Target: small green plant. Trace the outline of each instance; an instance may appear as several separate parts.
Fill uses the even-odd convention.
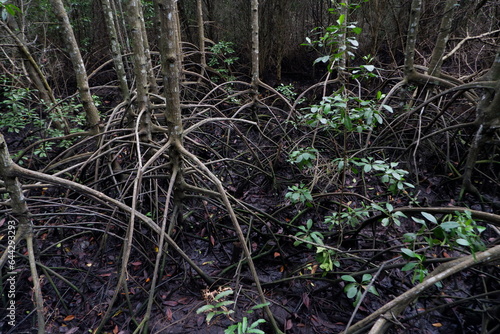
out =
[[[323,241],[324,237],[322,233],[318,231],[313,231],[313,223],[312,219],[308,219],[305,226],[298,226],[299,232],[297,232],[295,236],[300,239],[321,245],[323,245]],[[294,242],[294,246],[297,246],[305,242],[301,240],[297,240]],[[306,243],[306,247],[309,249],[312,249],[313,245],[309,243]]]
[[[361,222],[368,218],[370,214],[369,207],[367,207],[362,203],[363,207],[357,208],[345,207],[344,211],[339,212],[335,212],[330,215],[325,217],[324,223],[328,225],[329,229],[333,229],[336,225],[337,226],[341,224],[346,224],[355,227]]]
[[[307,219],[306,226],[298,226],[299,231],[294,236],[298,239],[294,242],[294,246],[305,244],[308,249],[316,248],[316,261],[324,272],[323,274],[325,275],[336,267],[340,267],[340,262],[336,258],[336,252],[330,248],[324,247],[324,236],[321,232],[313,230],[313,222],[311,219]]]
[[[226,41],[220,41],[212,46],[209,50],[213,53],[209,58],[207,64],[214,69],[221,75],[224,80],[229,81],[233,81],[235,78],[231,75],[229,70],[230,66],[234,64],[239,58],[231,55],[235,53],[234,47],[234,43]],[[216,77],[211,79],[216,80]]]
[[[459,247],[463,247],[470,250],[472,254],[485,249],[484,243],[481,239],[481,234],[486,228],[477,224],[470,211],[464,211],[446,215],[440,221],[432,214],[425,212],[420,213],[423,218],[417,217],[411,219],[422,226],[417,233],[408,233],[404,234],[404,241],[413,247],[420,237],[424,239],[428,247],[440,246]],[[418,281],[421,282],[427,276],[428,272],[424,265],[426,259],[425,255],[416,252],[408,248],[401,249],[404,257],[410,260],[402,269],[404,271],[409,271],[413,270],[413,277],[412,282]]]
[[[340,267],[340,263],[336,258],[336,252],[333,250],[328,248],[322,247],[317,247],[316,250],[316,260],[320,266],[320,268],[324,270],[324,275],[336,268]]]
[[[318,152],[316,149],[309,147],[294,151],[290,153],[288,161],[293,164],[296,164],[301,170],[306,168],[310,168],[313,167],[313,161],[317,159],[317,156]]]
[[[285,198],[290,200],[291,202],[295,204],[300,202],[301,203],[306,204],[304,205],[309,206],[313,205],[311,203],[313,200],[310,190],[303,184],[299,184],[301,185],[296,185],[289,187],[288,188],[289,191],[285,194]]]
[[[472,254],[485,249],[484,243],[481,239],[481,235],[486,228],[480,225],[473,219],[470,211],[459,212],[457,211],[452,214],[445,215],[440,224],[434,215],[422,211],[421,214],[425,219],[417,217],[411,217],[414,221],[422,225],[421,229],[416,234],[412,233],[405,234],[405,238],[411,242],[416,240],[418,236],[422,236],[430,247],[437,245],[447,245],[451,247],[464,247],[470,250]],[[435,226],[428,226],[428,221]],[[427,233],[430,229],[431,233]]]
[[[279,92],[286,98],[290,101],[294,101],[293,100],[297,94],[297,93],[294,92],[294,88],[293,84],[284,85],[282,82],[276,89]]]
[[[57,100],[55,105],[46,102],[38,103],[35,107],[32,98],[33,91],[28,89],[15,87],[11,85],[11,79],[5,77],[0,77],[0,84],[5,87],[2,93],[4,99],[0,103],[5,110],[0,119],[0,128],[5,128],[7,132],[20,133],[23,131],[29,131],[26,137],[27,141],[33,142],[42,138],[56,138],[66,135],[60,127],[54,126],[56,124],[67,124],[70,128],[69,133],[82,132],[85,124],[85,115],[82,110],[83,106],[75,100]],[[47,157],[49,152],[53,150],[57,147],[62,148],[69,148],[74,142],[74,140],[62,140],[56,143],[45,141],[33,149],[33,154],[38,157],[43,158]],[[93,97],[98,101],[98,97]],[[19,163],[23,163],[22,159]]]
[[[401,270],[404,271],[413,271],[412,283],[416,283],[414,281],[423,282],[429,271],[424,267],[424,262],[426,259],[425,255],[417,253],[410,249],[406,248],[402,248],[401,251],[404,257],[408,258],[413,260],[413,261],[406,263]]]
[[[29,105],[32,92],[26,88],[22,88],[10,87],[10,90],[3,91],[3,99],[0,103],[4,106],[5,110],[0,119],[0,128],[6,128],[7,132],[19,133],[29,125],[33,125],[36,127],[40,127],[43,125],[38,114]],[[2,76],[1,80],[3,85],[8,85],[8,79]]]
[[[445,216],[437,231],[436,235],[440,236],[442,230],[443,236],[453,245],[457,245],[468,248],[473,255],[475,252],[485,250],[486,247],[484,243],[481,239],[481,235],[486,229],[486,227],[478,225],[476,221],[473,219],[470,211],[466,211],[462,212],[457,212]]]
[[[381,113],[376,106],[376,102],[372,100],[365,100],[355,97],[344,96],[344,94],[338,93],[333,95],[324,97],[318,105],[313,105],[309,108],[307,108],[308,112],[302,116],[301,120],[303,124],[313,127],[322,127],[326,130],[335,130],[339,131],[343,130],[360,133],[371,130],[378,124],[383,124],[383,119]]]
[[[249,334],[253,333],[258,334],[265,334],[265,332],[258,328],[257,327],[262,323],[263,323],[267,322],[263,319],[259,319],[250,324],[248,323],[248,319],[247,317],[243,317],[242,321],[228,327],[224,332],[226,334],[232,334],[236,333],[241,334]]]
[[[207,289],[203,291],[203,296],[206,301],[210,303],[197,309],[196,314],[206,313],[206,321],[209,326],[211,320],[220,315],[226,315],[230,320],[235,321],[230,315],[235,312],[226,308],[230,305],[234,304],[234,302],[225,298],[234,293],[232,289],[228,288],[220,288],[211,292]],[[241,334],[266,334],[258,328],[259,325],[266,322],[264,319],[258,319],[250,324],[246,315],[241,321],[229,326],[224,332],[226,334],[232,334],[236,333]],[[247,313],[252,313],[256,310],[260,309],[269,305],[269,302],[256,305],[249,309]]]
[[[394,195],[406,189],[404,188],[414,188],[414,185],[405,181],[405,176],[409,173],[407,171],[396,167],[400,164],[396,162],[390,162],[388,163],[382,160],[376,160],[371,157],[366,158],[362,158],[358,160],[352,158],[351,163],[356,166],[361,167],[362,173],[367,173],[374,172],[376,176],[379,176],[382,183],[386,184],[388,191]],[[358,173],[358,169],[353,168],[354,173]]]
[[[372,275],[370,274],[364,274],[361,279],[361,282],[358,282],[355,278],[350,275],[342,275],[341,278],[343,280],[347,283],[343,290],[346,294],[349,299],[355,298],[353,305],[356,306],[358,305],[365,290],[379,297],[379,294],[375,287],[376,286],[371,285]]]
[[[338,15],[338,18],[334,24],[324,28],[316,28],[312,30],[317,32],[318,38],[316,41],[306,36],[306,43],[302,44],[313,48],[324,55],[314,60],[314,64],[321,62],[329,64],[328,69],[332,70],[331,64],[344,57],[354,57],[354,51],[358,48],[359,44],[355,36],[361,34],[362,28],[358,27],[356,22],[346,22],[346,13],[339,14],[345,10],[341,7],[347,7],[347,10],[353,10],[360,7],[359,3],[348,4],[347,2],[337,2],[337,8],[329,8],[329,12],[334,15]],[[367,2],[369,0],[363,0],[363,2]]]
[[[214,302],[211,304],[205,305],[197,309],[196,314],[206,313],[206,321],[208,325],[215,316],[221,315],[225,315],[229,317],[235,311],[227,309],[227,306],[234,304],[234,301],[224,299],[235,292],[231,289],[223,289],[214,296],[213,297],[213,292],[209,292],[208,290],[204,290],[204,294],[205,299],[209,302]]]
[[[402,225],[401,224],[400,218],[405,218],[407,217],[403,212],[399,211],[394,211],[394,209],[393,205],[389,203],[385,203],[385,207],[381,206],[382,203],[376,204],[378,203],[373,203],[371,206],[372,208],[381,212],[386,216],[381,220],[382,226],[387,226],[393,223],[398,226]]]
[[[236,333],[241,334],[265,334],[265,332],[258,328],[259,325],[267,321],[263,319],[259,319],[255,321],[250,324],[248,322],[248,317],[243,317],[241,321],[235,324],[228,327],[224,332],[226,334],[232,334]],[[247,313],[252,313],[256,310],[260,309],[271,304],[268,302],[253,306]]]

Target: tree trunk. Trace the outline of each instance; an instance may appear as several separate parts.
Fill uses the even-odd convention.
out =
[[[443,58],[451,30],[453,14],[458,0],[447,0],[445,5],[443,18],[442,18],[440,26],[439,33],[431,58],[428,70],[429,75],[439,77],[440,75]]]
[[[416,42],[418,33],[419,21],[421,15],[422,9],[422,0],[413,0],[412,2],[411,9],[407,40],[406,44],[404,70],[405,77],[406,79],[410,77],[416,73],[414,66],[414,62]]]
[[[106,23],[107,31],[109,35],[113,60],[119,83],[121,93],[124,101],[130,101],[130,93],[128,85],[126,73],[122,57],[121,45],[119,41],[117,30],[115,24],[113,12],[111,5],[110,0],[102,0],[102,6]]]
[[[150,64],[147,57],[144,46],[145,43],[141,20],[143,20],[140,8],[139,0],[128,0],[126,4],[126,15],[132,47],[135,79],[137,92],[137,114],[134,113],[135,116],[139,116],[141,139],[147,141],[151,141],[151,116],[149,108],[149,91],[150,83],[148,79],[149,67]]]
[[[470,192],[481,198],[482,196],[472,182],[472,175],[477,159],[479,153],[484,144],[492,141],[495,134],[500,126],[500,47],[497,51],[494,63],[488,73],[484,78],[485,81],[492,81],[496,83],[493,89],[485,90],[477,107],[477,113],[476,122],[479,127],[476,133],[472,144],[467,156],[463,178],[462,188],[460,196],[462,198],[465,192]]]
[[[17,219],[17,223],[9,224],[9,233],[11,226],[17,227],[15,235],[15,239],[8,238],[9,240],[7,251],[3,252],[0,262],[0,269],[5,264],[10,254],[14,254],[15,245],[21,238],[25,239],[27,243],[29,264],[30,264],[31,276],[33,284],[34,302],[36,307],[38,324],[37,325],[39,334],[45,334],[44,304],[39,277],[36,266],[33,242],[33,226],[28,206],[20,183],[18,179],[12,172],[12,168],[14,164],[10,156],[4,137],[0,133],[0,176],[4,183],[5,188],[10,197],[10,203],[14,217]],[[7,271],[11,274],[18,274],[14,271],[15,267],[9,265]]]
[[[99,133],[99,128],[100,118],[99,113],[94,103],[92,96],[90,92],[86,70],[80,52],[77,42],[66,11],[62,2],[62,0],[50,0],[56,16],[62,25],[63,29],[63,38],[67,46],[72,64],[75,72],[78,90],[86,115],[88,127],[92,133]]]
[[[198,45],[200,53],[200,64],[204,70],[207,66],[206,60],[205,43],[205,32],[204,27],[203,8],[203,4],[202,0],[197,0],[197,11],[198,33]]]
[[[260,82],[260,75],[259,52],[259,14],[258,10],[259,8],[259,4],[258,0],[251,0],[251,23],[252,45],[252,86],[256,95],[257,95],[258,91],[258,86]]]

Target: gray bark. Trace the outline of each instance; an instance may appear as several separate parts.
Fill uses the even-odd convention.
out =
[[[89,87],[87,73],[75,36],[68,17],[67,13],[61,0],[49,0],[52,6],[55,14],[62,26],[63,30],[63,39],[65,40],[76,77],[77,85],[81,101],[86,114],[87,124],[92,133],[99,133],[99,128],[100,118],[99,113],[94,103]]]

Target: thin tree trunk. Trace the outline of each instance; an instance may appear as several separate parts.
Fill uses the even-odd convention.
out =
[[[21,185],[18,179],[12,172],[12,168],[14,164],[10,156],[4,137],[0,133],[0,176],[4,183],[11,200],[12,213],[19,223],[11,226],[17,226],[16,236],[15,240],[19,241],[22,237],[27,241],[28,257],[33,285],[34,301],[37,313],[37,325],[39,334],[45,334],[44,304],[39,277],[37,270],[34,254],[33,235],[34,237],[31,215],[24,196]],[[8,254],[13,254],[14,248],[11,253],[9,251],[5,251],[0,262],[0,268],[4,266]],[[15,275],[14,268],[8,267],[8,271]],[[14,240],[14,245],[17,243]]]
[[[143,37],[142,39],[144,44],[143,46],[145,55],[147,60],[146,66],[148,82],[149,82],[149,90],[153,93],[158,94],[158,88],[155,75],[154,74],[150,50],[148,38],[143,15],[142,5],[141,1],[137,1],[138,6],[137,6],[139,17],[139,22],[141,30]]]
[[[346,0],[340,5],[340,16],[344,18],[341,24],[341,34],[339,35],[338,48],[335,52],[340,52],[340,57],[338,67],[338,75],[340,79],[344,82],[348,81],[347,80],[346,70],[347,66],[347,60],[349,55],[347,41],[347,28],[349,16],[349,7],[350,1]]]
[[[406,45],[405,56],[404,73],[406,79],[410,77],[416,73],[414,66],[415,49],[418,31],[419,24],[419,20],[421,15],[422,9],[422,0],[413,0],[411,7],[410,20],[408,28],[408,35]]]
[[[139,120],[140,124],[140,131],[142,136],[142,140],[147,141],[151,141],[151,115],[149,109],[149,94],[150,82],[148,76],[150,64],[147,57],[144,47],[145,42],[141,23],[142,17],[140,10],[139,0],[128,0],[126,4],[126,15],[129,28],[129,34],[132,46],[133,56],[134,70],[137,94],[137,109],[133,116],[141,116]]]
[[[205,43],[205,32],[204,28],[203,7],[203,1],[201,0],[197,0],[197,11],[198,33],[198,40],[200,55],[200,64],[204,70],[207,66],[206,60]]]
[[[52,6],[55,14],[62,25],[63,29],[63,39],[65,40],[76,77],[77,85],[81,101],[86,114],[87,124],[92,133],[99,133],[99,128],[100,118],[99,113],[94,103],[89,87],[87,75],[83,60],[72,28],[66,11],[62,2],[62,0],[50,0]]]
[[[121,93],[124,101],[130,101],[130,93],[128,85],[126,73],[122,57],[121,46],[117,32],[115,24],[113,11],[111,5],[110,0],[103,0],[101,1],[107,28],[110,39],[112,56],[119,83]]]
[[[252,85],[254,92],[257,97],[258,87],[260,80],[260,75],[259,52],[259,11],[259,0],[251,0],[251,23],[252,45]]]
[[[445,52],[446,46],[451,30],[453,14],[458,0],[447,0],[445,5],[443,17],[441,21],[440,28],[435,47],[434,47],[430,62],[428,71],[429,75],[435,76],[439,77],[440,75],[443,58]]]
[[[460,198],[462,198],[465,192],[470,192],[481,198],[481,194],[472,182],[472,174],[480,151],[484,144],[493,140],[495,133],[500,126],[500,47],[496,54],[495,60],[490,70],[483,80],[496,82],[494,89],[489,90],[485,90],[477,107],[477,113],[476,122],[479,127],[475,135],[470,149],[469,149],[464,171],[462,187]]]
[[[0,19],[0,25],[3,27],[7,34],[13,38],[23,59],[23,61],[27,69],[29,77],[40,94],[40,98],[47,102],[55,103],[56,101],[52,90],[40,68],[32,56],[17,23],[14,18],[8,16],[7,23]]]
[[[178,30],[179,26],[176,18],[177,14],[177,1],[173,0],[159,0],[158,7],[161,12],[161,33],[163,37],[160,41],[160,46],[162,75],[164,90],[164,96],[166,100],[166,107],[164,111],[166,121],[169,132],[169,137],[173,144],[177,143],[182,144],[182,138],[183,128],[180,105],[180,77],[181,59],[180,40],[177,38],[181,35]]]

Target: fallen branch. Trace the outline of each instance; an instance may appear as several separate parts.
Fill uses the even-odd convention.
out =
[[[391,319],[399,313],[403,311],[405,307],[425,291],[437,283],[450,276],[478,264],[483,264],[494,261],[500,260],[500,245],[491,248],[485,251],[457,259],[441,265],[433,272],[429,274],[425,281],[421,283],[389,302],[373,313],[364,319],[351,326],[348,330],[340,334],[348,334],[359,333],[367,326],[376,320],[375,325],[371,328],[370,334],[383,333],[389,324],[387,324],[387,319]],[[399,312],[395,312],[396,308]]]

